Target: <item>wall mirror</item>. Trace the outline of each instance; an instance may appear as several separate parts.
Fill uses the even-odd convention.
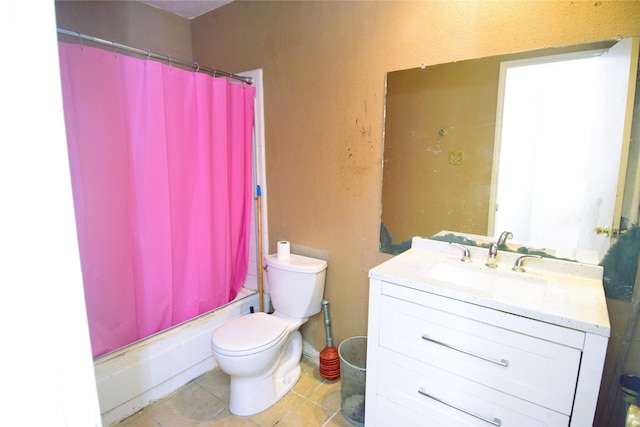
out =
[[[431,236],[443,230],[494,236],[505,230],[513,231],[514,240],[533,242],[541,248],[570,247],[598,251],[601,257],[621,231],[638,221],[638,204],[636,178],[638,150],[638,125],[632,130],[633,111],[638,63],[638,39],[622,39],[483,58],[389,72],[386,83],[382,199],[380,238],[382,252],[397,254],[409,248],[413,236]],[[588,179],[598,176],[597,181],[606,181],[597,191]],[[609,79],[615,87],[595,85]],[[597,147],[604,147],[604,154],[591,155]]]

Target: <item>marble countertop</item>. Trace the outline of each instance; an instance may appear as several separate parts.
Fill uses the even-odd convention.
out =
[[[528,259],[524,262],[525,272],[519,273],[512,270],[515,261],[521,254],[499,250],[496,258],[497,268],[491,269],[485,265],[489,249],[477,247],[467,247],[471,253],[471,262],[461,262],[462,250],[446,242],[418,237],[412,240],[412,248],[370,270],[369,277],[458,300],[573,329],[608,337],[610,333],[610,325],[602,281],[603,268],[597,265],[550,258]]]

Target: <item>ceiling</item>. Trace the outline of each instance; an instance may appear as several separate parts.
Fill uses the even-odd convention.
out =
[[[231,2],[233,0],[138,0],[142,2],[150,5],[176,14],[187,18],[192,19]]]

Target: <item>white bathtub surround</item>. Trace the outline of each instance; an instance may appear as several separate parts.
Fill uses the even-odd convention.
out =
[[[141,341],[96,359],[94,365],[103,425],[108,425],[138,411],[152,402],[161,398],[202,374],[217,367],[212,355],[210,340],[213,331],[224,322],[249,313],[251,305],[258,311],[258,295],[250,290],[243,288],[242,295],[251,294],[229,304]]]

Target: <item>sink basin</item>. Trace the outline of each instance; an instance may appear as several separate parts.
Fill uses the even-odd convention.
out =
[[[441,261],[424,269],[422,273],[426,279],[436,281],[440,284],[448,284],[483,297],[489,297],[493,299],[500,299],[536,302],[542,302],[546,291],[547,280],[522,273],[518,273],[508,270],[490,269],[484,266],[465,264],[461,262]]]

